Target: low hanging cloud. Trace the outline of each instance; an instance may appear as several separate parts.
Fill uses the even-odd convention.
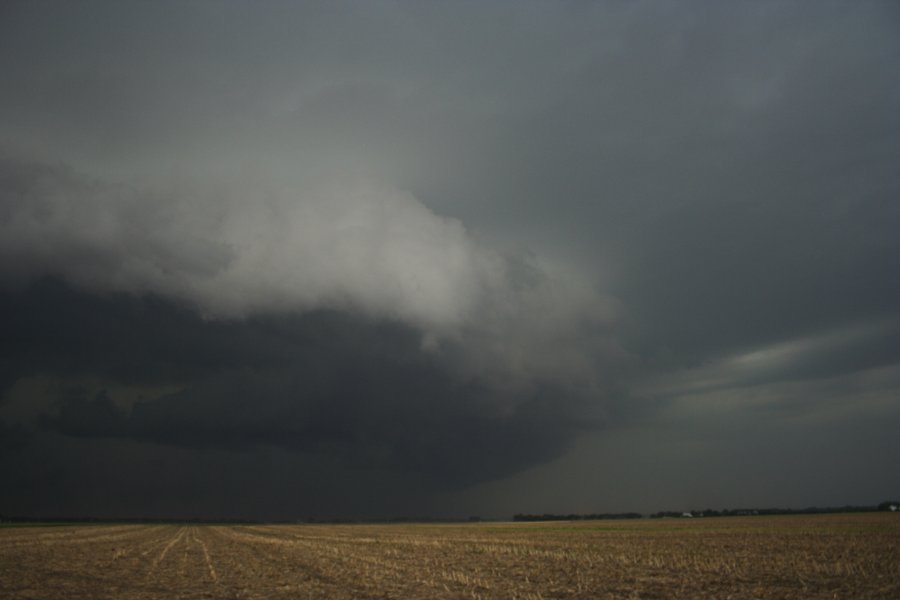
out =
[[[269,447],[340,465],[338,469],[384,471],[428,489],[458,488],[504,476],[561,455],[580,431],[595,428],[616,367],[628,359],[613,337],[614,303],[596,292],[581,276],[526,253],[501,253],[473,240],[459,220],[441,217],[408,194],[361,179],[318,181],[301,190],[274,190],[263,185],[213,183],[148,189],[101,181],[63,167],[9,160],[0,165],[7,196],[0,225],[0,277],[4,283],[0,303],[11,324],[9,343],[3,345],[4,390],[25,378],[58,378],[41,400],[32,398],[32,425],[40,435],[61,434],[75,440],[127,440],[148,444],[242,452]]]
[[[240,453],[272,448],[334,463],[334,471],[374,469],[391,473],[426,490],[462,487],[499,477],[559,456],[578,433],[599,424],[584,417],[597,400],[593,390],[558,379],[502,390],[492,376],[458,368],[450,355],[422,350],[419,331],[404,323],[377,321],[337,311],[313,311],[303,314],[211,320],[166,299],[117,293],[102,295],[81,292],[58,280],[45,279],[21,291],[0,293],[0,309],[18,320],[9,330],[11,342],[0,346],[2,363],[14,365],[17,380],[38,382],[29,389],[12,388],[7,414],[15,412],[17,402],[27,402],[36,435],[59,434],[75,440],[109,442],[128,440],[144,444]]]
[[[20,287],[42,276],[56,277],[91,293],[153,294],[189,305],[207,319],[240,319],[261,315],[289,315],[324,309],[404,323],[420,331],[422,350],[453,352],[468,369],[500,371],[503,377],[589,379],[595,375],[591,354],[598,346],[615,355],[618,351],[608,337],[594,335],[613,324],[614,302],[598,294],[583,277],[527,254],[503,254],[473,241],[460,221],[435,214],[411,195],[365,178],[322,178],[301,189],[271,188],[260,182],[213,182],[202,186],[183,183],[173,189],[142,189],[88,177],[62,167],[6,159],[0,166],[0,175],[7,190],[0,227],[0,279]],[[591,337],[592,352],[579,343]]]
[[[139,190],[82,176],[63,168],[6,162],[2,176],[7,188],[2,225],[4,275],[53,274],[88,290],[154,293],[190,302],[208,317],[242,317],[250,314],[294,312],[329,306],[407,321],[424,328],[453,328],[469,317],[480,292],[505,276],[502,259],[473,245],[460,221],[439,217],[409,195],[362,181],[320,182],[302,190],[274,190],[248,185],[240,189]]]

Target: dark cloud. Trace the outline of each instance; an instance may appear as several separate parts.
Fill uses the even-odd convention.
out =
[[[677,489],[680,472],[691,475],[679,497],[739,498],[750,487],[779,504],[780,455],[823,446],[825,438],[873,439],[842,455],[811,453],[788,501],[801,501],[804,480],[821,492],[823,505],[849,501],[822,476],[838,460],[847,486],[894,496],[897,470],[877,453],[892,447],[885,423],[896,424],[900,266],[900,117],[897,113],[900,15],[894,2],[731,3],[657,3],[461,4],[397,2],[284,5],[95,2],[87,6],[6,2],[0,20],[0,127],[5,133],[0,164],[0,408],[7,456],[29,457],[31,475],[7,458],[2,471],[18,476],[14,502],[63,496],[85,511],[116,472],[121,503],[163,513],[206,509],[246,513],[292,515],[287,498],[304,495],[306,511],[364,512],[361,489],[383,510],[447,506],[466,493],[468,511],[556,510],[555,506],[514,506],[528,486],[547,490],[542,500],[587,511],[630,510],[651,490]],[[748,480],[719,491],[725,459],[747,466]],[[625,491],[584,478],[597,462]],[[271,500],[239,493],[252,484]],[[316,481],[316,493],[291,477]]]
[[[19,292],[5,292],[3,307],[13,333],[3,355],[5,363],[33,370],[16,372],[16,379],[26,375],[93,376],[119,385],[178,384],[181,390],[118,405],[114,391],[73,387],[52,398],[38,420],[41,428],[76,438],[115,438],[182,447],[246,450],[259,446],[273,446],[295,452],[330,457],[350,468],[369,467],[416,478],[424,488],[451,488],[499,477],[560,455],[577,431],[596,426],[581,415],[587,401],[585,390],[548,382],[505,399],[493,382],[461,371],[451,358],[422,351],[417,333],[407,326],[326,312],[238,321],[211,321],[159,299],[114,294],[102,297],[75,291],[55,280],[44,280]]]
[[[5,453],[19,449],[25,446],[29,441],[31,437],[31,432],[21,425],[17,424],[9,425],[0,420],[0,453]]]
[[[120,438],[186,447],[246,450],[256,446],[273,446],[296,452],[331,457],[345,467],[378,469],[415,477],[422,489],[458,487],[507,475],[522,468],[557,457],[567,446],[575,432],[591,426],[574,418],[571,398],[558,389],[535,394],[510,414],[495,414],[489,395],[472,383],[462,385],[429,370],[374,363],[366,366],[346,364],[336,378],[324,381],[321,375],[294,368],[289,376],[282,373],[228,374],[169,396],[136,404],[127,415],[102,391],[92,398],[77,393],[61,401],[56,416],[43,415],[41,426],[70,436],[86,438]]]
[[[817,380],[853,375],[865,371],[891,367],[900,363],[900,324],[895,318],[873,322],[854,327],[840,329],[812,337],[795,339],[707,362],[673,375],[667,373],[657,385],[657,391],[670,395],[676,395],[691,391],[726,390],[784,382],[799,381],[810,383]]]
[[[138,297],[124,294],[92,295],[80,293],[56,279],[44,278],[20,290],[3,290],[0,294],[0,311],[4,316],[4,334],[0,348],[7,387],[21,377],[49,372],[65,376],[92,375],[111,378],[118,382],[140,384],[181,382],[218,369],[280,365],[286,364],[294,347],[275,326],[264,323],[254,328],[246,322],[236,321],[227,322],[204,320],[188,308],[151,296]],[[311,328],[307,335],[317,335]]]

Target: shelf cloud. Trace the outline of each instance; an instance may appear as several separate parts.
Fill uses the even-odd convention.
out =
[[[350,2],[340,4],[108,2],[81,4],[5,3],[0,10],[0,326],[0,474],[13,483],[0,491],[0,513],[255,517],[350,516],[683,510],[712,505],[877,503],[897,493],[897,349],[900,249],[898,71],[900,12],[889,2],[680,3],[488,3]],[[747,472],[723,483],[731,464]]]

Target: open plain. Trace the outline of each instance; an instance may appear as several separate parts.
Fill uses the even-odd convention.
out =
[[[645,598],[900,598],[900,514],[872,513],[868,514],[615,521],[393,525],[108,525],[0,528],[0,598]]]

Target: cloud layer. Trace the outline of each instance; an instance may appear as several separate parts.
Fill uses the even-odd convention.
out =
[[[288,515],[300,495],[308,512],[365,513],[365,496],[384,513],[422,505],[475,512],[660,510],[672,498],[834,504],[881,501],[852,493],[893,495],[897,421],[900,223],[898,9],[890,2],[679,3],[461,4],[379,1],[325,5],[95,2],[89,6],[7,2],[0,10],[0,131],[0,350],[0,469],[15,485],[0,500],[24,510],[45,498],[44,511],[91,507],[96,489],[119,493],[123,505],[170,514],[189,509],[235,512]],[[749,477],[726,477],[729,461],[744,466]],[[844,440],[840,454],[824,450],[829,439]],[[822,475],[840,463],[839,483]],[[530,488],[537,504],[521,506]]]
[[[459,221],[438,216],[408,194],[382,188],[371,182],[351,178],[274,191],[260,182],[146,191],[82,177],[65,168],[7,161],[0,166],[6,187],[3,218],[0,228],[0,277],[23,286],[43,276],[56,276],[88,292],[151,294],[186,303],[208,318],[243,318],[260,315],[290,315],[325,309],[406,323],[421,331],[423,349],[438,350],[443,342],[469,343],[467,336],[478,337],[471,353],[524,375],[526,368],[547,375],[555,368],[587,375],[589,370],[572,346],[581,328],[609,327],[613,306],[573,272],[550,267],[527,255],[503,255],[473,241]]]

